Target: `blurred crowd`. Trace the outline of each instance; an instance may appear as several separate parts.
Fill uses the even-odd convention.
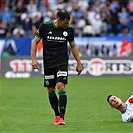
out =
[[[69,11],[71,15],[71,24],[74,28],[74,31],[75,37],[92,36],[118,36],[122,37],[125,36],[129,36],[129,37],[133,35],[133,0],[1,0],[0,5],[0,37],[21,37],[34,36],[39,26],[42,22],[47,21],[51,19],[55,19],[56,15],[56,13],[59,9],[63,9],[63,8]]]

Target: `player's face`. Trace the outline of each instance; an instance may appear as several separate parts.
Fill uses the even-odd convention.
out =
[[[69,23],[69,21],[71,20],[67,19],[62,20],[58,19],[58,27],[62,28],[66,27]]]
[[[111,106],[116,108],[120,106],[121,104],[122,106],[122,100],[119,98],[115,96],[112,96],[109,98],[109,102]]]

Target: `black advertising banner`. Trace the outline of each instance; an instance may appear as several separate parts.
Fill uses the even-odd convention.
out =
[[[97,58],[81,58],[81,60],[83,68],[81,75],[90,76],[133,76],[133,61],[131,57],[125,58],[99,58],[95,57]],[[1,62],[0,77],[13,78],[24,78],[35,77],[39,77],[43,76],[44,73],[43,64],[42,58],[37,58],[39,65],[39,70],[33,70],[32,67],[31,63],[32,63],[31,59],[28,55],[28,57],[22,56],[24,57],[9,56],[11,57],[1,57]],[[75,69],[76,67],[76,63],[75,59],[71,58],[69,60],[69,64],[68,71],[69,75],[77,75],[77,73]]]

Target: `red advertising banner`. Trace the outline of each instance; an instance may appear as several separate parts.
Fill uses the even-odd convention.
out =
[[[132,54],[133,52],[133,42],[128,40],[123,40],[122,43],[120,53],[121,58],[122,57],[126,56],[126,57]]]

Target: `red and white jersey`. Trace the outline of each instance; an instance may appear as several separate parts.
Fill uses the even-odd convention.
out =
[[[122,112],[122,118],[123,122],[133,122],[133,95],[131,95],[127,100],[125,103],[127,106],[127,107],[126,111]],[[132,116],[132,120],[131,118]]]

